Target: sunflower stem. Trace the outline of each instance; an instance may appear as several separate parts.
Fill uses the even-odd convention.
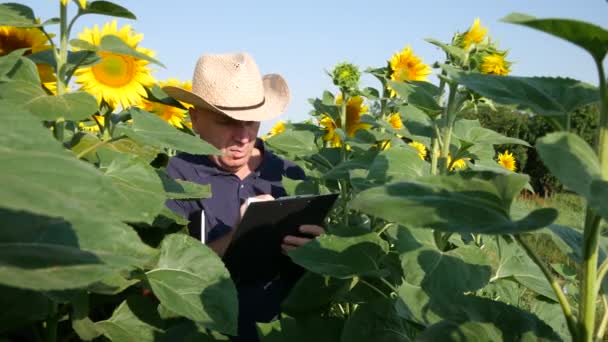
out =
[[[608,300],[606,295],[602,295],[602,301],[604,309],[604,313],[596,335],[596,339],[597,341],[601,341],[604,337],[608,323]]]
[[[56,57],[57,71],[57,95],[59,96],[63,95],[66,91],[65,74],[65,69],[67,58],[67,46],[69,36],[69,32],[67,26],[67,4],[63,5],[60,1],[60,44],[59,53]]]
[[[430,169],[431,175],[437,175],[437,171],[438,161],[439,152],[438,133],[436,132],[435,131],[431,139],[431,170]]]
[[[515,240],[520,244],[530,258],[539,266],[545,277],[550,284],[556,296],[561,307],[567,322],[567,325],[573,339],[576,340],[577,332],[577,323],[575,318],[572,313],[571,307],[560,286],[549,270],[539,256],[535,253],[530,245],[519,235],[514,235]]]
[[[451,138],[453,127],[455,120],[451,119],[455,115],[454,110],[455,100],[456,96],[457,84],[451,83],[449,86],[449,91],[447,104],[445,107],[443,116],[443,126],[444,132],[442,148],[440,162],[441,174],[447,174],[449,171],[449,158]]]
[[[581,341],[589,342],[593,340],[594,335],[597,293],[596,283],[597,279],[597,269],[599,245],[600,225],[601,218],[587,205],[585,224],[583,235],[583,256],[581,290],[581,301],[579,313],[580,328],[579,335]],[[608,180],[608,93],[604,69],[601,60],[595,59],[596,65],[598,70],[600,99],[600,121],[596,143],[596,151],[599,157],[601,177]]]

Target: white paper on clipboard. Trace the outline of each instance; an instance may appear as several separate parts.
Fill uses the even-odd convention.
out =
[[[200,239],[203,244],[205,244],[206,240],[205,220],[205,215],[204,210],[201,210],[201,214],[200,233],[201,238]]]

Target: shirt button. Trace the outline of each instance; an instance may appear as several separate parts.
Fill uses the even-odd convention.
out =
[[[244,188],[244,186],[245,185],[241,184],[240,188]]]

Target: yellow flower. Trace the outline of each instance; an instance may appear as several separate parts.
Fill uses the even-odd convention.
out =
[[[183,109],[144,99],[141,105],[143,109],[149,112],[154,113],[173,126],[178,128],[182,128],[184,124],[184,120],[187,112]],[[181,82],[176,79],[170,79],[158,83],[160,87],[169,86],[175,86],[190,91],[192,90],[191,82]],[[187,108],[191,105],[181,102],[180,103]]]
[[[26,55],[46,50],[51,48],[47,38],[39,28],[23,28],[7,26],[0,26],[0,56],[4,56],[18,49],[25,48],[29,48],[29,51],[26,51]],[[53,69],[50,65],[42,63],[36,65],[42,83],[49,82],[55,82],[56,80]]]
[[[411,142],[407,144],[417,149],[418,151],[418,156],[421,158],[419,159],[425,160],[427,154],[427,150],[425,146],[421,143],[414,141]]]
[[[361,123],[360,120],[362,115],[368,112],[369,107],[367,105],[363,105],[363,98],[360,96],[352,96],[348,101],[346,105],[346,132],[348,136],[353,137],[356,131],[363,129],[369,129],[372,125]],[[336,98],[336,105],[341,106],[342,104],[342,96],[340,93]]]
[[[335,131],[338,127],[332,118],[326,115],[322,115],[319,124],[324,127],[327,132],[322,138],[325,141],[329,142],[330,147],[341,147],[341,140],[339,136]]]
[[[396,129],[402,129],[403,127],[403,123],[402,121],[399,113],[395,113],[389,116],[388,121],[393,128]]]
[[[86,0],[78,0],[79,6],[82,8],[86,8]],[[62,5],[66,6],[70,1],[71,0],[60,0]]]
[[[147,96],[145,88],[154,84],[155,80],[150,74],[150,69],[146,66],[150,63],[145,60],[130,56],[106,52],[99,52],[101,62],[92,66],[78,69],[75,73],[77,83],[82,85],[82,89],[96,96],[99,103],[104,100],[113,107],[120,105],[124,108],[141,103],[143,97]],[[103,36],[110,35],[116,35],[127,44],[139,52],[151,56],[155,54],[150,50],[138,47],[138,43],[143,39],[143,34],[133,34],[129,24],[118,30],[116,20],[106,23],[101,30],[96,24],[92,30],[87,28],[79,35],[80,39],[98,47]]]
[[[431,72],[431,68],[422,62],[421,58],[413,54],[413,50],[408,46],[400,52],[394,54],[389,62],[391,70],[390,79],[394,81],[427,81],[427,77]],[[391,98],[396,95],[395,91],[389,88]]]
[[[98,121],[101,126],[104,126],[105,120],[104,122],[104,117],[100,115],[93,115],[93,119],[92,121],[82,122],[79,123],[79,127],[80,129],[91,133],[95,133],[99,132],[99,126],[97,123]]]
[[[496,53],[490,54],[484,57],[482,63],[480,67],[483,74],[506,75],[510,73],[510,69],[509,68],[511,63],[505,61],[506,52],[502,54]]]
[[[463,35],[462,46],[464,48],[468,48],[471,44],[475,43],[477,44],[483,41],[487,33],[487,27],[482,27],[479,18],[476,18],[473,23],[469,30]]]
[[[467,165],[465,159],[459,159],[455,161],[454,162],[449,170],[462,169],[466,168]],[[449,156],[448,159],[448,163],[452,162],[451,161],[451,156]],[[469,159],[468,157],[467,159]]]
[[[261,138],[264,140],[265,140],[273,136],[281,133],[284,132],[286,127],[285,126],[286,122],[282,120],[280,120],[271,128],[268,134]]]
[[[514,156],[507,150],[506,149],[504,153],[499,153],[498,158],[498,163],[504,167],[505,168],[511,171],[516,171],[516,161]]]

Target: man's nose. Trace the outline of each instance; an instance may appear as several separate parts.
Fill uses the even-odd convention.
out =
[[[249,130],[245,123],[239,123],[234,126],[233,132],[233,136],[235,140],[241,143],[245,143],[249,142],[251,138]]]

